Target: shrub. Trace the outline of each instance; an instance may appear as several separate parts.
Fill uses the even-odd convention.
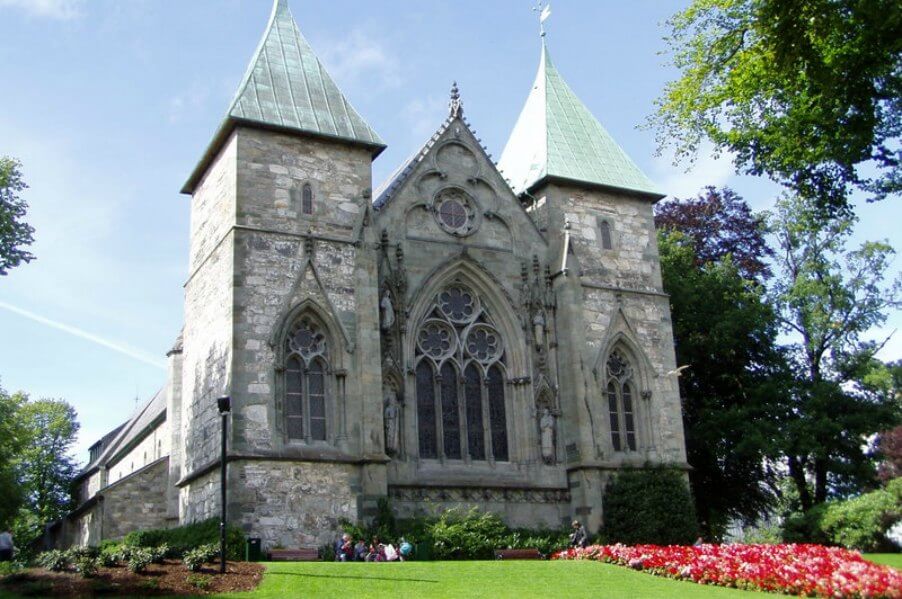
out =
[[[164,543],[150,549],[151,557],[153,563],[157,564],[161,564],[169,555],[171,550],[168,544]]]
[[[82,555],[74,561],[74,569],[84,578],[92,578],[98,574],[99,564],[98,558],[87,556],[89,555]]]
[[[204,590],[208,589],[211,585],[213,581],[213,577],[206,575],[190,575],[186,577],[186,582],[191,585],[200,590]]]
[[[899,549],[886,534],[902,517],[902,477],[889,482],[886,487],[851,499],[829,502],[816,506],[805,513],[794,513],[785,519],[783,527],[783,537],[786,542],[810,542],[842,546],[846,548],[872,552],[885,551],[895,551]]]
[[[115,544],[101,545],[100,554],[98,558],[101,564],[105,567],[115,567],[122,559],[121,555],[122,551],[122,546]]]
[[[57,572],[66,570],[70,564],[70,555],[68,552],[59,550],[51,550],[39,554],[36,560],[38,565],[50,571]]]
[[[214,560],[219,554],[219,548],[212,544],[205,544],[184,553],[183,560],[189,571],[196,572],[202,568],[203,564]]]
[[[152,562],[153,555],[149,549],[143,548],[134,548],[130,551],[130,555],[126,565],[130,571],[134,573],[143,573]]]
[[[601,535],[606,543],[640,544],[644,543],[661,545],[690,544],[697,538],[698,532],[694,506],[684,473],[674,469],[656,468],[650,469],[620,472],[608,483],[603,499],[604,523]]]
[[[465,559],[491,559],[495,548],[509,535],[509,530],[497,515],[492,513],[481,513],[474,508],[466,512],[454,509],[446,510],[431,527],[431,534],[433,542],[433,557],[442,560]]]
[[[168,529],[150,529],[129,533],[124,540],[124,545],[140,547],[155,547],[165,544],[169,545],[171,557],[177,557],[183,555],[185,551],[194,549],[204,544],[213,543],[219,545],[219,521],[215,517],[203,521]],[[235,526],[227,526],[226,533],[226,547],[228,559],[243,559],[245,538],[241,529]]]

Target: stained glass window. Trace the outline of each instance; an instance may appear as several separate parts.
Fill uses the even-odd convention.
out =
[[[487,382],[492,444],[492,452],[496,461],[508,461],[508,450],[504,383],[500,368],[494,366],[489,370]]]
[[[467,216],[467,212],[464,206],[458,201],[454,199],[449,199],[442,202],[439,208],[439,216],[442,222],[448,227],[452,229],[457,229],[461,227],[465,224]]]
[[[443,365],[441,372],[441,393],[442,415],[443,445],[445,458],[456,459],[461,459],[460,418],[458,396],[458,379],[456,369],[449,361]]]
[[[326,376],[328,369],[327,362],[327,347],[324,335],[312,320],[306,317],[298,321],[288,336],[286,343],[286,357],[284,373],[284,381],[286,432],[289,440],[298,441],[324,441],[328,440],[327,425],[328,387]]]
[[[614,351],[609,355],[606,365],[608,380],[605,393],[607,399],[610,418],[611,440],[614,451],[636,451],[638,446],[634,403],[635,399],[632,367],[626,358],[618,351]]]
[[[476,366],[472,364],[466,368],[465,377],[465,392],[468,452],[471,460],[485,460],[485,432],[483,428],[482,397],[482,390],[481,377]]]
[[[503,367],[505,354],[503,339],[481,304],[479,297],[467,287],[456,282],[438,293],[416,332],[418,364],[415,368],[420,458],[460,459],[466,455],[472,460],[492,459],[503,461],[509,460]]]
[[[417,418],[418,422],[419,456],[423,458],[437,458],[437,445],[435,399],[435,384],[433,367],[425,360],[420,362],[416,370]]]

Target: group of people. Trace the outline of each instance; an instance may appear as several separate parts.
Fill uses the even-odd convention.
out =
[[[402,538],[397,548],[392,543],[382,543],[377,536],[368,544],[361,537],[355,544],[350,534],[346,533],[334,543],[335,561],[348,562],[356,561],[365,562],[403,561],[412,555],[413,546]]]

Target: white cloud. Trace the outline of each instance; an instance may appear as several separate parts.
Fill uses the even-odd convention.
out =
[[[0,309],[4,309],[23,317],[47,326],[57,329],[74,336],[107,348],[142,362],[162,369],[166,369],[166,362],[146,352],[134,349],[120,343],[101,337],[78,328],[37,314],[28,310],[0,301]]]
[[[329,72],[341,86],[357,87],[359,85],[364,85],[370,88],[394,88],[401,84],[399,61],[370,33],[360,28],[353,30],[339,39],[323,40],[315,49]]]
[[[656,180],[660,181],[662,192],[674,197],[681,198],[693,197],[706,186],[722,187],[735,175],[735,169],[731,155],[725,153],[715,158],[711,146],[707,146],[700,149],[697,160],[687,168],[681,165],[674,166],[664,157],[659,157],[655,164]]]
[[[30,16],[64,20],[69,20],[82,16],[83,0],[0,0],[0,8],[7,7],[21,10]]]

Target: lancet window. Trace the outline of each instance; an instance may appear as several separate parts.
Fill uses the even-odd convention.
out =
[[[637,439],[635,410],[636,390],[634,379],[634,372],[630,363],[619,350],[614,350],[609,356],[606,363],[607,380],[605,394],[609,413],[612,445],[615,451],[637,451]]]
[[[416,332],[416,349],[417,363],[415,371],[418,441],[419,457],[426,459],[451,459],[508,461],[509,456],[504,374],[505,349],[502,337],[477,295],[467,287],[456,283],[445,288],[437,295]]]
[[[328,348],[325,335],[317,323],[307,317],[298,320],[286,339],[285,357],[285,407],[286,429],[289,440],[310,442],[327,440],[328,423],[327,406],[329,399],[329,387],[326,376],[329,371]]]
[[[302,213],[309,215],[313,213],[313,191],[312,187],[309,183],[303,184],[302,193]]]

